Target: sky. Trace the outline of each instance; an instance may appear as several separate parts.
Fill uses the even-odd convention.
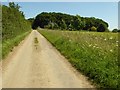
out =
[[[25,16],[27,19],[30,18],[36,17],[36,15],[40,14],[42,12],[58,12],[65,13],[69,14],[74,15],[78,14],[79,15],[82,17],[93,17],[101,19],[105,21],[109,24],[109,29],[112,30],[115,28],[118,28],[118,3],[116,2],[15,2],[21,6],[20,10],[24,12]],[[5,4],[7,3],[2,3]]]

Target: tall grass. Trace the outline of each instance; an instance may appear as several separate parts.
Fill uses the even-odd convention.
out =
[[[106,33],[88,32],[69,31],[63,31],[41,30],[37,30],[42,34],[58,49],[71,63],[74,67],[85,75],[89,77],[89,79],[95,83],[97,87],[106,88],[118,88],[118,76],[120,75],[118,72],[118,35],[113,33]]]
[[[27,35],[31,32],[29,31],[27,32],[26,32],[22,34],[21,34],[16,37],[15,38],[6,40],[2,42],[2,59],[3,59],[7,56],[9,52],[13,50],[14,46],[17,46]]]

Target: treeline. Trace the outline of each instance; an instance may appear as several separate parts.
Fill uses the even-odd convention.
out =
[[[90,18],[86,17],[82,17],[78,15],[74,16],[74,15],[65,14],[61,13],[49,12],[51,13],[44,12],[40,13],[39,15],[37,15],[35,19],[29,18],[31,19],[29,19],[32,24],[32,28],[35,29],[39,28],[37,27],[43,28],[54,29],[69,30],[73,31],[75,30],[79,30],[94,31],[101,32],[108,31],[108,23],[102,20],[103,19],[99,19],[92,17]]]
[[[115,33],[120,32],[120,29],[113,29],[112,32]]]
[[[14,3],[15,2],[11,2],[10,1],[9,6],[2,5],[2,40],[4,41],[8,39],[11,39],[17,36],[18,35],[19,35],[29,30],[30,30],[30,22],[29,24],[28,20],[25,19],[23,12],[19,10],[20,8],[20,6],[19,5]]]

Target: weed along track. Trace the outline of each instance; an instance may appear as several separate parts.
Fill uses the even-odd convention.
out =
[[[39,42],[37,37],[35,37],[34,40],[34,45],[36,49],[38,48],[38,44]]]
[[[67,61],[51,44],[40,34],[36,31],[35,30],[30,33],[30,34],[25,40],[23,44],[20,47],[19,45],[17,51],[15,51],[13,49],[13,53],[15,52],[15,54],[13,54],[5,60],[6,62],[9,61],[11,61],[6,64],[3,60],[3,70],[4,70],[2,74],[4,76],[2,81],[3,85],[2,84],[3,88],[93,88],[94,86],[88,81],[87,81],[86,77],[82,75],[77,73],[75,70]]]

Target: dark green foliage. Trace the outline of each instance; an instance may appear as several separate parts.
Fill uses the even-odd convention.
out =
[[[25,19],[23,13],[24,12],[19,11],[20,6],[17,5],[19,4],[15,5],[12,1],[10,4],[9,2],[9,6],[4,6],[3,4],[2,9],[2,38],[3,42],[8,39],[10,39],[16,37],[16,36],[25,32],[29,30],[30,30],[30,23],[26,20]]]
[[[22,11],[19,11],[20,6],[19,6],[12,2],[11,3],[10,1],[9,6],[2,5],[2,58],[6,58],[5,57],[11,50],[12,52],[13,47],[18,45],[19,44],[21,40],[23,40],[26,35],[28,35],[28,32],[29,34],[31,28],[30,27],[30,22],[27,21],[29,20],[26,20]]]
[[[30,23],[32,27],[33,21],[34,23],[34,18],[29,18],[28,20]]]
[[[111,31],[115,33],[120,32],[120,30],[118,29],[114,29]]]
[[[112,33],[113,32],[118,32],[118,29],[113,29]]]
[[[10,2],[9,5],[10,8],[15,8],[13,9],[19,10],[20,8],[20,7],[17,3],[17,6],[14,2]]]
[[[64,20],[62,20],[61,27],[62,31],[64,28],[66,31],[67,27],[67,26]]]
[[[2,58],[2,7],[0,3],[0,61]]]
[[[41,14],[37,15],[32,25],[33,30],[34,29],[38,29],[36,28],[38,27],[42,28],[55,29],[56,27],[54,27],[55,24],[57,26],[57,30],[58,29],[67,30],[90,30],[92,26],[93,28],[93,26],[97,28],[99,29],[95,31],[102,32],[103,32],[107,30],[108,28],[108,23],[107,23],[104,21],[100,19],[97,19],[93,17],[90,18],[86,17],[81,17],[78,15],[75,16],[67,14],[59,13],[51,12],[53,13],[42,12]]]
[[[107,30],[107,28],[105,24],[103,23],[102,23],[98,26],[97,31],[100,32],[105,32],[103,31]]]

